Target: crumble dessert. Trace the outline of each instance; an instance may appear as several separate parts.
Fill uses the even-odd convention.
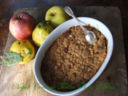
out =
[[[93,45],[90,44],[86,42],[84,33],[80,27],[81,26],[74,26],[70,28],[57,39],[55,41],[50,47],[45,54],[45,55],[42,61],[41,69],[41,73],[44,80],[48,85],[54,87],[54,89],[62,91],[68,91],[76,89],[80,87],[92,78],[96,73],[104,61],[105,57],[106,59],[107,51],[107,41],[104,35],[99,31],[95,28],[90,26],[91,25],[86,25],[88,26],[85,26],[88,30],[93,31],[96,35],[96,39]]]

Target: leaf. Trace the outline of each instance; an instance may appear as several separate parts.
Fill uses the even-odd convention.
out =
[[[4,65],[9,66],[14,65],[18,63],[20,63],[18,62],[24,59],[18,54],[14,52],[6,52],[6,56],[0,56]]]

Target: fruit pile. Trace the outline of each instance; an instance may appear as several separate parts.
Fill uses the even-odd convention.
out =
[[[10,48],[10,52],[7,52],[6,54],[6,58],[5,56],[1,56],[3,63],[4,64],[8,66],[13,65],[18,63],[21,64],[25,64],[34,58],[35,54],[35,50],[34,46],[36,46],[40,47],[44,41],[48,36],[54,29],[55,28],[59,25],[66,21],[68,18],[67,14],[65,12],[63,7],[59,6],[54,6],[50,8],[49,8],[47,12],[46,13],[45,18],[45,22],[39,22],[36,26],[36,21],[34,17],[33,18],[30,14],[23,12],[19,13],[11,17],[9,24],[9,28],[10,32],[15,39],[16,39]],[[33,42],[30,42],[31,41]]]

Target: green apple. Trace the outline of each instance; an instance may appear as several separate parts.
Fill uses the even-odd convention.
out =
[[[68,19],[68,16],[65,12],[63,7],[59,6],[54,6],[50,8],[49,8],[47,12],[46,11],[45,19],[46,21],[50,21],[50,22],[53,28],[54,27],[55,28],[56,27],[64,22]]]

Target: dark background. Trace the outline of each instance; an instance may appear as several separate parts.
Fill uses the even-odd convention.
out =
[[[5,45],[7,39],[7,35],[9,31],[8,28],[8,23],[10,18],[15,10],[20,8],[24,8],[27,7],[25,8],[40,7],[45,6],[60,5],[65,6],[63,5],[78,6],[114,6],[119,8],[121,12],[123,28],[124,39],[126,55],[126,60],[128,56],[128,26],[127,21],[128,23],[128,0],[0,0],[0,55],[4,54],[3,53],[3,49]],[[127,65],[127,70],[128,68],[128,63]]]

